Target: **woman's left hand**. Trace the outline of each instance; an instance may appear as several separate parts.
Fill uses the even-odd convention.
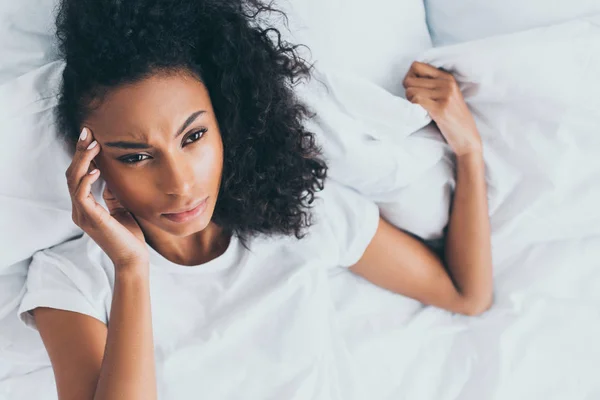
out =
[[[448,143],[458,157],[473,153],[482,154],[482,143],[473,117],[465,102],[457,82],[451,74],[440,70],[428,64],[414,61],[403,82],[408,100],[425,108],[435,122]]]

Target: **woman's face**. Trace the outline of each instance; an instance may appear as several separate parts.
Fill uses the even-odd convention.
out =
[[[157,74],[138,82],[110,90],[99,105],[84,122],[100,145],[101,150],[95,162],[108,186],[123,206],[135,215],[142,228],[164,231],[176,236],[186,236],[203,230],[210,223],[218,196],[223,165],[223,146],[219,129],[207,89],[196,77],[183,73]],[[177,214],[193,209],[192,213]]]

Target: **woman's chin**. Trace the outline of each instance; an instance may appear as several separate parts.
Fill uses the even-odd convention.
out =
[[[175,236],[183,237],[187,236],[203,231],[210,224],[210,219],[202,218],[197,218],[199,219],[189,221],[181,222],[163,221],[161,225],[163,230]]]

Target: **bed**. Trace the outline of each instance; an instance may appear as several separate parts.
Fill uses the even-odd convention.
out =
[[[554,8],[539,0],[518,1],[426,0],[374,0],[367,9],[359,0],[297,0],[280,2],[290,15],[289,39],[309,44],[317,78],[298,89],[298,94],[318,115],[307,123],[317,135],[330,162],[330,176],[377,202],[383,215],[398,226],[436,244],[443,235],[453,184],[452,161],[447,147],[424,110],[404,100],[400,81],[414,58],[454,72],[475,118],[485,145],[494,262],[495,298],[492,309],[477,319],[455,315],[379,289],[342,269],[330,275],[336,317],[344,334],[348,353],[362,366],[357,372],[371,389],[368,399],[413,399],[426,400],[515,399],[600,400],[600,156],[600,98],[600,5],[596,0],[553,1]],[[62,67],[51,36],[54,0],[33,0],[25,4],[0,5],[0,128],[3,132],[0,143],[0,399],[56,399],[52,370],[38,334],[22,326],[16,314],[32,253],[80,234],[70,220],[70,202],[63,189],[64,172],[69,162],[67,151],[56,139],[52,110]]]

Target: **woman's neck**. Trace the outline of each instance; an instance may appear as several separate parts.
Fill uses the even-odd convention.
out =
[[[224,253],[228,246],[230,241],[231,235],[222,228],[211,222],[204,230],[185,237],[177,237],[163,232],[163,234],[145,234],[146,242],[160,254],[168,260],[177,264],[188,266],[194,266],[206,263],[218,257]]]

